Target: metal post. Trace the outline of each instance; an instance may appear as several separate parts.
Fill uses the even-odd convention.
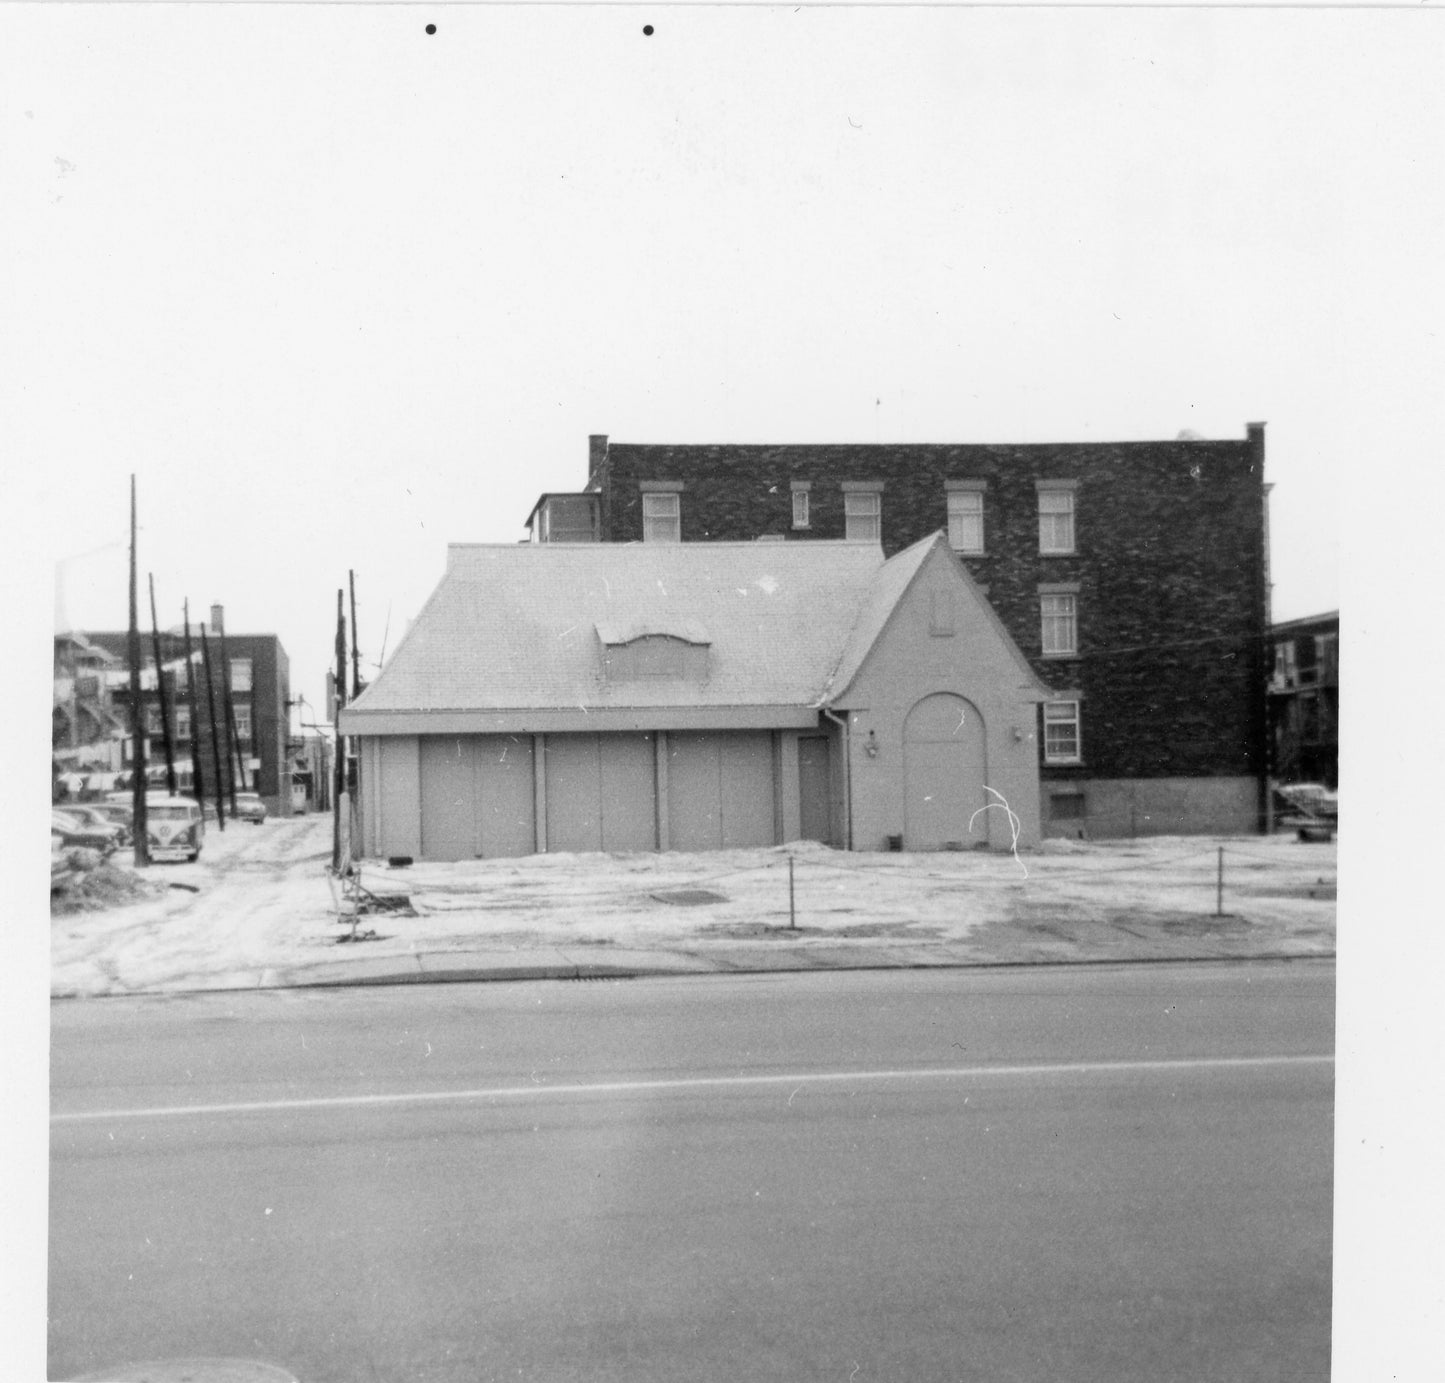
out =
[[[789,888],[789,901],[790,929],[796,929],[795,908],[794,873],[794,857],[790,854],[788,858]]]
[[[1217,897],[1216,916],[1221,918],[1224,914],[1222,905],[1224,880],[1224,849],[1221,845],[1218,849],[1217,878]]]

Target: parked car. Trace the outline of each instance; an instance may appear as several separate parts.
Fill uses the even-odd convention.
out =
[[[52,814],[52,834],[60,834],[64,848],[80,847],[97,851],[107,856],[119,848],[119,828],[112,825],[99,826],[67,811],[53,809]]]
[[[128,803],[123,804],[108,800],[87,804],[92,811],[99,813],[112,822],[123,827],[128,836],[132,833],[132,806]]]
[[[267,808],[258,794],[247,792],[237,792],[235,800],[235,815],[238,819],[250,821],[254,824],[262,824],[267,818]]]
[[[181,797],[148,796],[146,808],[148,852],[152,861],[167,857],[179,857],[193,862],[201,853],[205,830],[203,814],[199,805],[194,799]]]
[[[1305,783],[1281,785],[1277,790],[1292,810],[1307,815],[1333,819],[1338,817],[1338,793],[1321,784]]]
[[[114,827],[118,833],[117,846],[123,848],[130,844],[132,839],[130,813],[127,809],[123,814],[116,812],[113,804],[91,804],[68,804],[62,809],[68,815],[77,817],[101,828]]]
[[[1301,841],[1331,841],[1338,830],[1339,793],[1320,784],[1306,783],[1281,785],[1276,788],[1276,800],[1279,808],[1275,825],[1280,829],[1294,830]]]

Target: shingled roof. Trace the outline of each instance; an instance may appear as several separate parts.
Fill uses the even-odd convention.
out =
[[[814,706],[820,702],[884,562],[881,548],[868,543],[814,541],[797,543],[451,545],[443,579],[382,672],[343,716],[347,733],[364,733],[394,713],[667,707]],[[706,677],[609,682],[603,671],[603,643],[660,632],[708,647]]]

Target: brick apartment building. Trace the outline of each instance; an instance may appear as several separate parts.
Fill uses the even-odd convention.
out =
[[[1245,439],[1043,444],[672,445],[615,443],[602,434],[590,437],[587,484],[580,491],[542,494],[527,521],[533,542],[634,542],[847,539],[879,543],[888,557],[940,529],[1053,696],[1040,707],[1037,729],[1044,834],[1095,837],[1260,830],[1266,820],[1269,770],[1267,522],[1263,424],[1248,424]]]
[[[1339,661],[1339,611],[1277,624],[1272,627],[1273,669],[1269,692],[1274,777],[1281,783],[1319,783],[1331,789],[1338,789]]]
[[[245,769],[245,789],[259,793],[272,815],[289,815],[292,809],[292,771],[295,749],[289,726],[289,658],[274,634],[226,634],[225,644],[237,736]],[[187,695],[184,634],[173,630],[160,634],[161,656],[180,790],[191,792],[190,710]],[[142,634],[142,690],[147,726],[147,766],[152,775],[165,764],[161,722],[161,692],[157,685],[151,634]],[[202,780],[208,800],[214,792],[216,776],[211,744],[211,722],[200,653],[199,624],[191,628],[202,750]],[[219,635],[224,629],[224,611],[212,605],[208,636],[217,725],[224,725],[223,680]],[[129,651],[126,631],[89,633],[90,643],[114,655],[123,674]],[[222,790],[228,794],[236,767],[226,762],[224,739],[220,739]],[[128,692],[115,695],[116,710],[130,723]]]

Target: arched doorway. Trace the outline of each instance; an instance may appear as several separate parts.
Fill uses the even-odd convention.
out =
[[[904,848],[908,850],[933,850],[971,845],[989,840],[987,814],[977,816],[970,829],[970,818],[987,804],[985,729],[981,714],[972,702],[951,693],[938,693],[923,698],[910,711],[904,724]]]

